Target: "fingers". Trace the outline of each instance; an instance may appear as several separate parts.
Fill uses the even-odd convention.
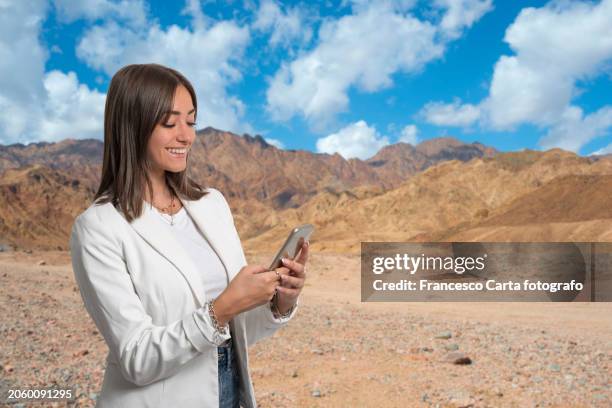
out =
[[[277,282],[279,285],[281,281],[281,273],[276,270],[272,270],[272,271],[265,272],[267,273],[269,272],[270,276],[270,282]]]
[[[304,266],[308,258],[309,248],[309,241],[304,241],[301,248],[297,258],[294,260]]]
[[[280,267],[276,269],[281,275],[288,275],[290,269],[286,267]]]
[[[304,285],[304,279],[287,275],[282,275],[281,285],[288,288],[296,288],[298,289],[303,287]]]
[[[276,270],[265,270],[265,271],[254,274],[254,278],[256,276],[259,281],[261,279],[260,283],[261,282],[262,282],[266,284],[277,283],[275,284],[280,284],[281,280],[280,276],[276,272]]]
[[[294,276],[301,278],[305,277],[304,268],[304,264],[300,263],[296,261],[284,258],[283,259],[283,264],[292,271]]]
[[[297,297],[300,293],[300,289],[289,288],[281,286],[279,286],[278,288],[277,286],[277,291],[283,294],[287,295],[291,297]]]
[[[269,271],[268,267],[266,267],[262,265],[250,265],[249,268],[250,272],[255,274]]]

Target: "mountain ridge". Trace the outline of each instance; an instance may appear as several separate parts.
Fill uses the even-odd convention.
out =
[[[289,229],[300,223],[311,222],[318,228],[313,241],[318,250],[356,251],[361,240],[401,240],[436,239],[468,228],[495,228],[501,217],[488,226],[480,223],[495,219],[504,208],[518,220],[526,210],[512,209],[520,200],[560,176],[612,174],[612,160],[600,157],[584,157],[559,149],[540,151],[500,152],[476,142],[468,144],[449,137],[428,140],[415,146],[405,143],[385,146],[368,160],[345,159],[338,154],[313,153],[303,150],[281,150],[266,142],[262,136],[238,135],[211,128],[199,132],[189,156],[189,175],[206,186],[214,186],[223,192],[231,206],[240,235],[247,250],[264,250],[281,243]],[[1,240],[22,247],[54,248],[67,246],[67,229],[71,219],[88,206],[99,184],[103,143],[95,139],[66,139],[58,143],[0,146],[0,193],[7,204],[0,211]],[[591,201],[601,201],[589,190]],[[592,211],[607,214],[604,209],[598,207]],[[57,224],[48,218],[62,220]]]

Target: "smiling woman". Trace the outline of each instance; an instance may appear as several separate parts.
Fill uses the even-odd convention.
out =
[[[248,265],[229,205],[219,190],[203,187],[187,176],[189,153],[196,139],[195,126],[197,107],[195,92],[187,79],[175,70],[156,64],[126,65],[111,80],[105,108],[104,153],[101,184],[92,204],[74,222],[70,243],[73,270],[85,306],[109,348],[106,370],[97,407],[257,407],[248,364],[248,347],[282,328],[295,314],[299,295],[304,285],[308,246],[306,241],[296,259],[285,262],[283,267],[273,270],[261,265]]]
[[[164,180],[164,169],[174,172],[179,172],[184,170],[187,164],[186,159],[187,153],[190,149],[195,139],[195,108],[193,108],[193,99],[190,93],[184,85],[178,85],[174,95],[174,105],[173,110],[167,112],[161,123],[155,126],[148,145],[148,154],[151,160],[153,166],[152,170],[156,175],[157,180]]]
[[[94,199],[101,204],[111,201],[121,208],[129,223],[142,212],[143,198],[154,205],[170,201],[177,194],[193,201],[202,198],[207,192],[187,176],[186,171],[189,151],[195,139],[195,123],[197,111],[197,101],[194,89],[190,82],[178,71],[156,64],[139,64],[125,66],[115,74],[110,84],[106,100],[104,126],[104,153],[101,183]]]

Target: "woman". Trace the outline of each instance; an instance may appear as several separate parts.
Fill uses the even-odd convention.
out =
[[[297,257],[284,263],[285,267],[270,271],[266,267],[247,264],[229,206],[221,193],[213,188],[204,189],[186,175],[190,148],[195,141],[196,97],[192,85],[179,72],[156,64],[128,65],[116,73],[110,84],[105,107],[104,152],[101,183],[92,205],[76,218],[70,241],[73,270],[86,308],[109,347],[106,370],[97,407],[217,407],[256,406],[248,365],[248,347],[282,327],[295,315],[299,296],[305,280],[304,268],[308,255],[308,243],[304,243]]]

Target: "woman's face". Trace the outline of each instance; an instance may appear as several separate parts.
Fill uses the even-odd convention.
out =
[[[148,144],[147,153],[155,173],[159,173],[163,175],[163,171],[178,172],[185,170],[187,161],[187,154],[195,138],[195,112],[191,96],[185,86],[179,85],[175,91],[172,111],[167,121],[156,125]]]

